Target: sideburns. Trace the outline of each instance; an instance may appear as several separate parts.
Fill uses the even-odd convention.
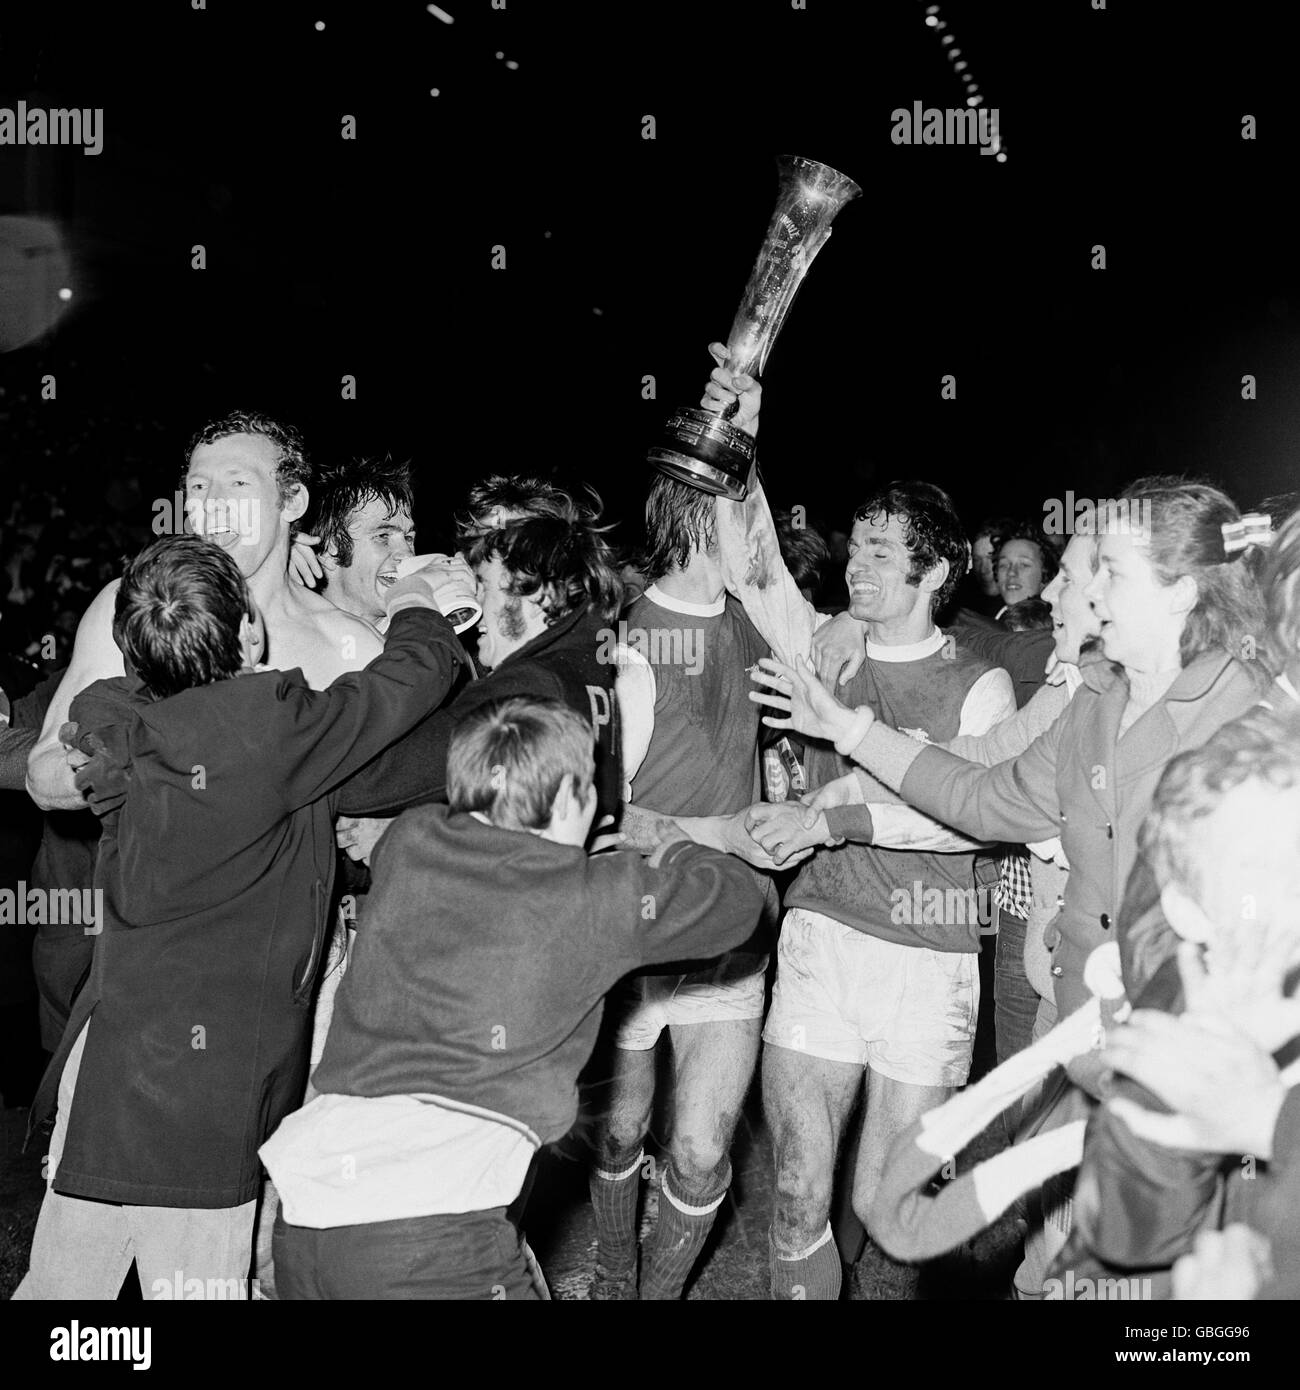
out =
[[[511,596],[504,601],[497,620],[498,632],[505,640],[516,641],[523,637],[526,629],[526,623],[523,613],[522,600],[516,596]]]

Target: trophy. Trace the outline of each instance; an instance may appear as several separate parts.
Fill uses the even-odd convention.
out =
[[[778,157],[779,189],[777,204],[728,337],[726,366],[733,372],[761,376],[769,353],[797,291],[812,262],[829,237],[832,222],[839,210],[862,191],[852,179],[824,164],[797,156]],[[678,409],[666,421],[662,438],[648,453],[648,460],[667,475],[709,493],[743,501],[755,455],[755,440],[728,421],[736,406],[722,416],[698,407]]]
[[[440,603],[440,610],[457,634],[462,634],[478,623],[482,616],[482,609],[472,588],[467,586],[444,596]],[[398,561],[395,572],[399,578],[420,570],[433,561],[453,558],[440,554],[429,554],[403,557]]]

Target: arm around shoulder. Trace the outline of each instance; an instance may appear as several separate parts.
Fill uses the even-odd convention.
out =
[[[125,670],[121,653],[112,637],[113,616],[119,582],[115,580],[101,590],[83,616],[78,627],[71,661],[51,701],[39,736],[28,762],[26,780],[27,790],[38,806],[45,810],[84,809],[84,800],[78,792],[59,737],[60,728],[67,720],[74,697],[95,681],[123,675]]]

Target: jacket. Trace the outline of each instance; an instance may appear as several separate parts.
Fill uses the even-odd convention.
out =
[[[1184,668],[1161,699],[1139,717],[1120,740],[1117,733],[1129,693],[1123,670],[1096,652],[1081,663],[1083,683],[1061,716],[1019,756],[986,770],[935,747],[924,747],[908,768],[900,789],[905,800],[966,834],[1025,844],[1059,837],[1071,867],[1064,906],[1048,938],[1059,1018],[1067,1016],[1089,998],[1082,971],[1093,948],[1115,937],[1125,886],[1136,856],[1138,832],[1163,769],[1176,754],[1202,744],[1222,725],[1257,702],[1264,677],[1260,670],[1220,650],[1200,654]]]
[[[717,956],[747,938],[763,903],[756,877],[742,861],[680,840],[647,859],[628,851],[588,856],[583,849],[495,826],[433,804],[405,811],[382,838],[372,857],[373,885],[352,963],[340,987],[328,1040],[312,1081],[318,1092],[370,1097],[421,1094],[448,1108],[484,1112],[522,1131],[535,1145],[557,1141],[570,1129],[577,1114],[577,1079],[595,1044],[605,995],[626,973],[663,962]]]
[[[449,705],[430,716],[350,782],[344,790],[339,812],[354,816],[389,816],[418,803],[445,800],[447,757],[451,735],[468,714],[489,702],[516,696],[547,697],[561,701],[592,722],[596,736],[597,827],[606,816],[617,816],[621,799],[622,781],[617,701],[614,697],[615,663],[602,660],[604,626],[585,603],[566,618],[547,629],[501,662],[489,675],[466,685]]]
[[[310,1003],[327,928],[335,859],[334,824],[338,786],[443,699],[460,659],[458,642],[445,619],[430,610],[397,612],[382,652],[365,670],[341,676],[322,692],[310,690],[301,671],[250,673],[153,702],[134,679],[99,681],[75,698],[71,712],[83,732],[101,736],[109,751],[90,797],[104,821],[94,886],[103,893],[103,917],[91,971],[33,1107],[33,1127],[50,1118],[66,1056],[85,1025],[89,1028],[54,1188],[71,1196],[141,1205],[196,1208],[230,1208],[255,1198],[260,1184],[259,1145],[301,1097],[306,1076]]]

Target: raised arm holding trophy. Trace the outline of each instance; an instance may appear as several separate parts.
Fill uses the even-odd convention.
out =
[[[782,156],[778,158],[779,192],[773,215],[728,337],[726,368],[736,375],[759,376],[801,282],[831,232],[831,223],[842,207],[862,191],[853,180],[827,165],[797,156]],[[667,419],[661,439],[648,451],[648,460],[663,473],[706,492],[734,500],[744,500],[755,455],[755,440],[729,420],[697,406],[675,410]]]

